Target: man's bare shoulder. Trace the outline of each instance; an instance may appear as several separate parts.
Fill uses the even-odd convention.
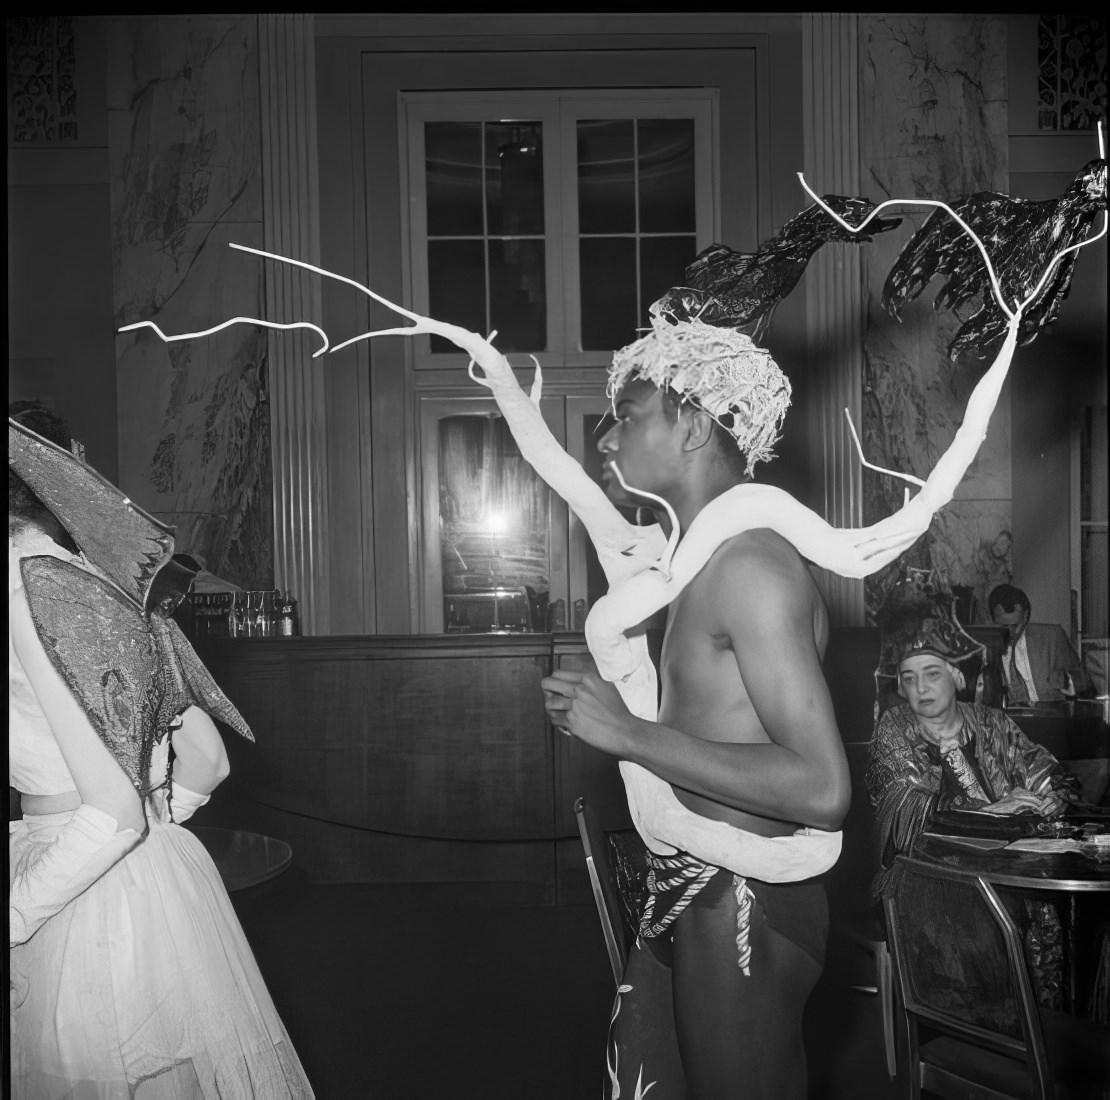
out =
[[[755,598],[759,594],[754,583],[771,586],[773,594],[780,595],[783,587],[792,588],[800,586],[808,592],[811,587],[812,578],[805,561],[794,546],[777,532],[766,528],[761,528],[743,532],[723,542],[707,565],[722,580],[744,581],[742,588]]]
[[[705,629],[715,636],[728,636],[737,644],[750,644],[770,631],[777,636],[796,629],[811,637],[817,636],[822,647],[825,641],[826,616],[822,600],[806,561],[789,542],[773,531],[760,529],[741,533],[723,542],[690,587]]]

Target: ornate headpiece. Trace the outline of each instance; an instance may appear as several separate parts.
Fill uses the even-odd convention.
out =
[[[249,726],[212,678],[170,615],[195,572],[193,560],[182,554],[174,560],[174,533],[130,501],[122,492],[76,456],[9,418],[9,464],[60,522],[98,572],[47,555],[27,556],[19,564],[34,625],[51,661],[84,710],[97,733],[143,797],[157,784],[150,773],[153,746],[167,736],[175,717],[194,704],[253,741]]]
[[[1043,264],[1055,252],[1060,262],[1023,310],[1018,345],[1027,345],[1058,317],[1061,304],[1068,295],[1078,253],[1076,246],[1086,238],[1093,221],[1107,207],[1107,160],[1090,160],[1061,196],[1037,201],[993,192],[979,192],[954,201],[953,209],[986,242],[1000,284],[1002,301],[1025,302],[1042,280]],[[933,299],[933,310],[951,309],[961,324],[947,351],[954,362],[966,351],[980,358],[996,354],[1006,335],[1009,319],[996,300],[977,240],[959,230],[944,210],[934,210],[903,247],[884,284],[881,303],[890,315],[900,320],[903,306],[918,297],[935,278],[947,280]]]
[[[174,554],[174,532],[128,499],[119,489],[75,455],[9,418],[9,466],[20,476],[69,533],[86,557],[144,611],[154,577]]]
[[[619,392],[629,379],[642,378],[663,389],[668,388],[706,412],[732,436],[747,460],[747,471],[750,475],[757,462],[770,460],[790,401],[791,384],[769,354],[747,336],[732,329],[707,324],[697,319],[673,322],[653,311],[651,332],[616,352],[609,373],[607,394],[614,403]]]
[[[881,633],[879,664],[875,675],[896,679],[901,661],[911,655],[931,653],[954,665],[985,653],[985,647],[965,632],[955,616],[953,596],[940,587],[932,570],[910,568],[889,593],[877,617]]]

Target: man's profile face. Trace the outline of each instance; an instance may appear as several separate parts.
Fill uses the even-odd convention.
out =
[[[1016,644],[1024,632],[1029,618],[1028,610],[1019,604],[1012,611],[1006,612],[1001,605],[996,605],[992,610],[992,619],[995,624],[1008,627],[1010,644]]]
[[[597,443],[603,457],[602,480],[608,497],[617,504],[644,503],[642,499],[625,491],[612,468],[616,463],[625,481],[632,487],[661,495],[673,482],[681,453],[675,412],[665,404],[663,392],[650,381],[633,377],[621,388],[614,403],[616,422]]]
[[[939,718],[955,705],[957,691],[956,679],[948,662],[933,654],[918,654],[905,658],[899,665],[898,692],[906,699],[912,711],[917,715],[928,718]]]

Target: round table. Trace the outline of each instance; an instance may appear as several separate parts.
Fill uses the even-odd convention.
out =
[[[1100,899],[1110,893],[1110,861],[1092,859],[1076,851],[1060,852],[1036,852],[1016,850],[1008,847],[1006,841],[992,841],[976,838],[939,835],[925,832],[917,840],[913,855],[923,860],[952,867],[978,876],[995,885],[1058,893],[1064,902],[1066,915],[1067,994],[1069,1009],[1075,1015],[1078,983],[1077,898],[1096,894]]]
[[[292,847],[284,841],[261,834],[242,830],[202,826],[190,826],[190,830],[202,842],[219,871],[229,893],[258,885],[276,877],[290,866],[292,859]]]

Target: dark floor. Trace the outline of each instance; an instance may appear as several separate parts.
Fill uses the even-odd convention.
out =
[[[594,1100],[600,1096],[606,1034],[613,988],[597,915],[592,906],[491,906],[451,903],[443,889],[365,885],[313,885],[296,866],[274,881],[231,895],[256,957],[319,1100]],[[877,998],[841,987],[830,978],[817,986],[806,1016],[812,1100],[886,1100],[896,1095],[883,1063]]]

